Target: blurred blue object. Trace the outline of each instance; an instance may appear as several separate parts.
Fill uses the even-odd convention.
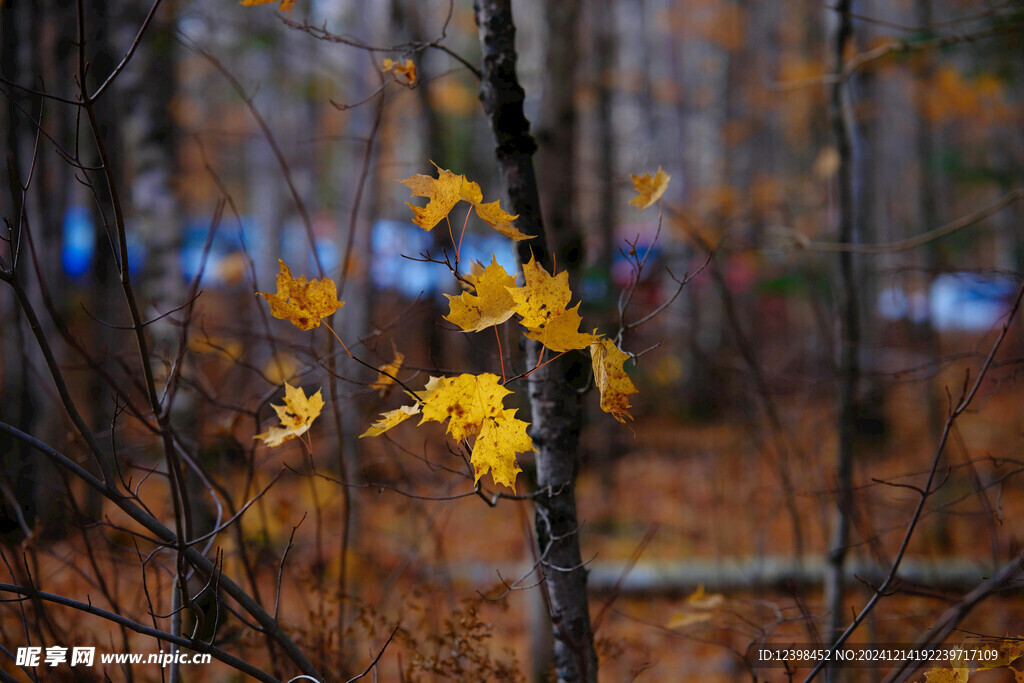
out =
[[[403,255],[419,258],[421,253],[429,249],[432,242],[431,235],[409,222],[390,220],[380,220],[374,223],[371,233],[371,246],[372,256],[370,274],[373,283],[376,287],[398,289],[403,295],[413,298],[423,293],[432,294],[440,290],[440,277],[446,273],[444,266],[403,258]]]
[[[210,219],[189,220],[186,224],[179,259],[182,276],[188,283],[196,277],[203,262],[203,253],[210,229]],[[207,254],[200,285],[209,286],[224,284],[220,264],[225,257],[242,248],[242,238],[238,231],[231,231],[222,229],[215,232]],[[248,219],[243,219],[241,233],[251,233],[252,228]],[[129,263],[131,268],[131,245],[129,245]]]
[[[418,259],[429,249],[433,258],[444,259],[440,250],[432,247],[433,239],[430,234],[410,222],[391,220],[380,220],[373,224],[371,235],[372,261],[370,271],[372,282],[376,287],[396,289],[409,298],[414,298],[422,294],[436,295],[454,289],[454,279],[446,267],[442,264],[413,260]],[[468,272],[474,259],[486,266],[491,263],[492,256],[510,273],[515,273],[515,261],[510,240],[497,235],[482,236],[468,233],[464,237],[460,253],[460,272]],[[450,258],[454,259],[453,249],[449,247],[448,252]]]
[[[72,205],[67,208],[63,219],[61,260],[64,272],[73,278],[79,277],[89,270],[96,251],[95,238],[95,226],[88,208],[80,205]]]
[[[930,311],[932,323],[937,330],[949,330],[985,331],[998,324],[1008,311],[1010,299],[1016,290],[1016,285],[1010,280],[971,273],[962,272],[939,275],[932,283],[930,290]]]
[[[332,273],[340,266],[341,254],[340,249],[333,239],[327,238],[317,238],[315,242],[317,256],[322,266],[325,273]],[[316,263],[310,263],[311,267]]]

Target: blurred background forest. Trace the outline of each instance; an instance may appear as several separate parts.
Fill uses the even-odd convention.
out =
[[[577,498],[602,680],[787,680],[782,669],[747,669],[752,642],[829,642],[827,579],[838,502],[847,525],[843,627],[882,585],[928,485],[897,579],[858,629],[856,640],[912,644],[985,586],[943,639],[1024,635],[1020,573],[1002,571],[1021,551],[1024,338],[1014,305],[1024,264],[1024,4],[1016,0],[856,0],[846,12],[809,0],[524,0],[514,3],[520,76],[534,136],[543,212],[558,269],[567,271],[587,329],[609,330],[660,312],[621,338],[636,393],[630,429],[600,411],[595,391],[584,396]],[[0,671],[8,680],[29,680],[12,653],[26,644],[95,644],[113,651],[157,651],[156,641],[125,627],[23,594],[47,590],[168,631],[177,609],[174,561],[124,513],[17,434],[32,436],[99,477],[89,449],[112,453],[120,478],[156,518],[175,520],[164,447],[181,455],[195,529],[218,530],[195,546],[265,606],[316,665],[343,681],[363,670],[399,627],[377,664],[380,680],[543,680],[549,665],[545,605],[529,574],[535,559],[527,505],[473,494],[473,480],[442,434],[404,425],[378,440],[356,438],[401,396],[374,388],[377,373],[349,359],[323,328],[306,334],[270,317],[259,291],[273,291],[279,257],[298,275],[333,278],[346,305],[332,319],[342,341],[370,367],[404,354],[401,379],[419,388],[430,374],[499,371],[493,334],[465,334],[441,318],[460,286],[438,259],[451,244],[446,230],[414,227],[402,178],[442,167],[480,183],[485,199],[506,199],[477,93],[480,46],[470,2],[298,0],[290,12],[223,1],[164,0],[156,5],[118,0],[5,0],[0,6],[3,150],[0,413],[1,519]],[[252,437],[272,422],[286,381],[329,400],[306,449],[298,440],[270,450]],[[293,677],[281,654],[232,613],[202,637],[282,679]],[[126,262],[157,386],[165,414],[148,408],[137,337],[117,266]],[[461,258],[515,265],[510,242],[470,220]],[[635,210],[631,178],[662,167],[672,178],[660,209]],[[79,7],[95,119],[80,108]],[[229,680],[227,664],[184,669],[183,680]],[[852,186],[850,230],[841,236],[843,177]],[[123,203],[124,244],[116,238],[110,186]],[[416,78],[381,69],[384,58],[415,63]],[[843,316],[852,297],[857,333],[851,358],[843,355],[852,320]],[[832,36],[843,19],[852,31],[837,60]],[[843,484],[836,452],[852,453],[850,485]],[[836,142],[836,91],[850,147]],[[983,372],[968,410],[946,420]],[[156,681],[156,667],[108,674]],[[519,492],[530,491],[530,455],[525,454]]]

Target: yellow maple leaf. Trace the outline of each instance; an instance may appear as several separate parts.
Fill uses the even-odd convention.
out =
[[[991,659],[981,660],[979,670],[985,670],[1010,666],[1009,665],[1013,662],[1024,655],[1024,641],[1020,640],[1005,639],[999,642],[987,645],[984,649],[987,651],[995,650],[998,655]]]
[[[518,216],[511,215],[501,209],[498,201],[484,203],[482,192],[478,184],[439,166],[434,164],[439,176],[435,179],[421,173],[398,181],[410,188],[412,195],[425,197],[429,199],[427,206],[421,208],[407,202],[414,213],[414,223],[425,230],[432,230],[440,221],[444,219],[459,201],[465,201],[471,204],[479,217],[500,232],[514,240],[521,240],[533,238],[512,227],[512,223]]]
[[[481,331],[489,327],[503,323],[513,315],[515,303],[508,290],[515,287],[515,277],[507,272],[496,260],[496,256],[492,256],[492,262],[471,280],[475,286],[476,294],[465,292],[458,297],[445,294],[449,301],[450,311],[444,318],[460,327],[465,331]]]
[[[395,383],[394,377],[398,374],[404,361],[405,355],[394,349],[394,358],[391,362],[378,367],[379,373],[377,378],[370,388],[379,390],[379,395],[383,397],[388,394],[393,387]]]
[[[471,268],[470,272],[465,274],[459,280],[459,285],[463,291],[476,292],[476,284],[478,279],[483,273],[485,268],[480,261],[474,260],[471,263]]]
[[[400,75],[404,76],[409,84],[415,83],[417,78],[415,65],[410,59],[406,59],[403,64],[389,58],[384,58],[382,62],[382,72],[387,73],[393,71],[396,75]]]
[[[590,344],[590,350],[595,381],[600,393],[600,406],[602,410],[613,415],[621,423],[626,424],[625,418],[633,419],[628,410],[630,406],[628,396],[639,392],[623,368],[624,363],[630,356],[619,349],[611,339],[603,339]]]
[[[641,210],[645,209],[660,199],[666,190],[670,177],[659,167],[653,179],[648,172],[642,176],[630,175],[638,195],[632,198],[629,203]]]
[[[363,433],[359,435],[359,439],[369,436],[378,436],[383,433],[403,422],[410,417],[421,412],[421,404],[417,404],[406,406],[402,406],[394,410],[385,412],[381,414],[381,419],[374,423]]]
[[[413,196],[419,196],[429,198],[428,204],[424,207],[419,207],[407,202],[414,213],[414,223],[425,230],[430,231],[442,220],[446,217],[451,210],[461,199],[461,191],[465,176],[455,174],[434,164],[439,176],[436,179],[426,175],[418,174],[398,181],[409,188]]]
[[[539,342],[553,351],[562,352],[586,347],[598,339],[594,334],[580,333],[578,329],[583,319],[578,314],[579,303],[571,309],[566,309],[572,296],[568,283],[568,274],[564,271],[555,276],[548,274],[541,265],[533,257],[523,268],[525,283],[523,287],[508,289],[515,302],[515,312],[522,316],[521,324],[527,328],[526,336]]]
[[[345,304],[337,299],[337,290],[334,281],[328,278],[317,279],[307,282],[306,277],[292,278],[290,270],[283,260],[279,259],[280,269],[277,278],[277,294],[257,292],[269,302],[272,315],[276,318],[290,321],[301,330],[309,330],[320,326],[322,318],[330,315]]]
[[[415,392],[408,392],[417,402],[412,405],[402,406],[397,409],[382,413],[381,418],[358,437],[378,436],[404,421],[412,416],[420,413],[424,402],[441,386],[445,384],[443,377],[430,377],[423,390]]]
[[[423,415],[420,424],[427,421],[443,422],[449,420],[447,431],[455,440],[462,440],[479,433],[486,418],[494,418],[503,412],[502,400],[510,391],[499,384],[499,377],[491,373],[484,373],[480,375],[464,374],[454,377],[446,377],[439,380],[434,391],[424,399]]]
[[[480,218],[505,236],[516,241],[520,241],[533,238],[534,236],[523,233],[514,227],[512,223],[519,215],[513,216],[501,209],[499,200],[487,203],[480,203],[474,204],[475,211]]]
[[[517,462],[516,453],[536,450],[526,431],[529,424],[515,418],[516,409],[505,409],[495,416],[484,419],[481,429],[474,443],[471,458],[476,483],[488,470],[496,484],[506,486],[515,491],[515,483],[517,474],[522,471]]]
[[[253,439],[262,439],[267,446],[274,447],[280,445],[285,441],[298,437],[307,432],[313,422],[319,415],[324,405],[322,397],[322,389],[307,398],[301,387],[293,387],[286,382],[285,389],[284,405],[271,404],[281,423],[281,427],[273,426],[265,432],[255,435]]]
[[[966,664],[954,666],[953,668],[934,668],[925,672],[925,681],[928,683],[968,683],[970,676],[970,671]]]
[[[252,6],[270,4],[278,0],[240,0],[240,4],[243,6]],[[296,0],[280,0],[279,11],[290,12],[293,8]]]
[[[516,476],[521,470],[516,459],[516,453],[535,450],[526,430],[529,424],[515,418],[516,410],[503,408],[503,398],[512,392],[498,384],[498,376],[488,373],[478,375],[465,374],[455,377],[430,377],[423,391],[413,392],[418,403],[386,412],[359,437],[378,436],[422,411],[421,425],[427,421],[448,422],[447,431],[454,439],[461,440],[475,437],[470,460],[476,482],[490,470],[494,483],[515,489]]]

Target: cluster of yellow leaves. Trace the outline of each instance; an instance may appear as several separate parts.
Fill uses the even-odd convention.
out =
[[[414,63],[410,59],[406,59],[403,64],[389,58],[384,58],[382,62],[382,72],[388,73],[393,71],[396,77],[400,75],[404,77],[409,85],[414,84],[417,79],[416,68]]]
[[[535,450],[526,430],[529,425],[515,417],[517,410],[503,407],[503,399],[512,392],[499,384],[499,377],[489,372],[480,375],[464,374],[454,377],[431,377],[422,392],[416,392],[417,403],[384,413],[360,438],[380,435],[414,415],[423,414],[419,424],[430,421],[443,422],[448,421],[447,433],[457,440],[474,438],[470,461],[473,467],[475,482],[489,471],[495,483],[515,490],[516,475],[521,471],[515,454]]]
[[[313,422],[319,415],[324,405],[321,389],[307,398],[301,387],[293,387],[285,381],[285,390],[284,405],[270,404],[278,416],[281,423],[281,427],[271,426],[268,431],[255,435],[253,439],[262,439],[267,446],[274,447],[280,445],[285,441],[298,437],[307,432]]]
[[[553,276],[532,258],[523,268],[525,284],[518,288],[513,277],[492,257],[490,266],[475,268],[467,278],[471,289],[457,297],[448,295],[450,310],[445,318],[467,331],[482,331],[519,315],[525,336],[558,353],[589,348],[595,380],[601,395],[601,408],[623,423],[632,418],[628,396],[638,392],[623,368],[628,355],[599,334],[580,332],[579,303],[569,308],[572,296],[566,271]],[[386,412],[359,437],[378,436],[417,414],[423,414],[420,422],[448,420],[447,432],[457,440],[474,439],[471,460],[476,481],[490,470],[495,483],[514,489],[519,466],[515,454],[535,450],[526,430],[528,424],[515,418],[516,409],[504,409],[503,398],[512,392],[499,385],[497,375],[487,374],[430,379],[423,392],[415,392],[416,403]],[[498,201],[484,203],[479,185],[434,164],[439,177],[417,175],[401,180],[414,195],[428,198],[426,207],[412,206],[417,226],[430,231],[461,201],[469,202],[481,219],[514,241],[531,238],[511,226],[516,217],[502,210]],[[328,278],[309,281],[304,277],[293,278],[287,265],[280,259],[276,294],[257,292],[268,301],[274,318],[287,320],[303,331],[319,327],[322,320],[345,304],[337,299],[336,284]],[[320,391],[308,399],[301,390],[286,384],[285,406],[274,405],[282,424],[255,436],[272,447],[305,433],[324,406]],[[638,195],[630,202],[642,210],[662,198],[670,177],[659,167],[655,175],[631,176]],[[384,395],[392,388],[405,356],[396,351],[394,361],[379,367],[379,376],[372,386]],[[384,70],[404,75],[410,83],[415,81],[415,67],[409,59],[403,65],[385,58]],[[243,4],[261,4],[267,0],[243,0]]]
[[[426,207],[419,207],[407,202],[414,213],[414,223],[425,230],[432,230],[440,221],[444,220],[458,202],[465,201],[471,204],[480,218],[505,236],[518,241],[532,238],[513,227],[512,222],[518,217],[509,214],[500,207],[499,201],[484,203],[481,188],[477,183],[467,180],[464,175],[457,175],[434,164],[438,174],[437,178],[419,174],[398,181],[407,186],[413,195],[429,198]]]
[[[337,289],[334,281],[327,277],[307,282],[305,277],[293,278],[287,265],[279,259],[280,269],[277,278],[277,292],[274,294],[257,292],[269,302],[272,315],[276,318],[290,321],[301,330],[309,330],[320,326],[321,319],[331,315],[345,304],[337,299]]]
[[[579,304],[569,309],[572,296],[566,271],[552,277],[535,259],[524,265],[525,286],[515,287],[515,278],[492,258],[491,265],[468,277],[476,292],[465,292],[457,297],[448,295],[450,310],[445,319],[468,331],[478,332],[506,321],[514,314],[519,315],[527,337],[540,342],[551,351],[560,352],[589,348],[596,382],[601,394],[601,408],[623,423],[630,417],[628,395],[638,392],[622,366],[629,357],[609,339],[601,339],[599,335],[578,331],[582,320],[578,312]]]
[[[293,278],[287,265],[279,258],[279,271],[276,282],[277,292],[273,294],[257,292],[269,302],[272,315],[276,318],[287,320],[300,329],[309,330],[320,326],[322,318],[329,316],[345,304],[337,299],[337,288],[333,280],[326,278],[309,281],[304,277]],[[307,399],[301,388],[293,388],[285,382],[286,393],[284,406],[272,405],[281,420],[281,427],[272,427],[266,432],[254,436],[272,447],[280,445],[285,441],[305,433],[321,411],[324,405],[320,390]]]
[[[572,295],[568,283],[568,273],[564,271],[552,277],[534,258],[529,263],[523,265],[525,286],[509,290],[516,307],[515,312],[521,316],[521,324],[527,328],[525,336],[541,343],[552,351],[561,352],[585,348],[598,339],[595,335],[578,332],[582,319],[578,313],[579,303],[573,308],[567,308]]]
[[[240,0],[240,4],[243,6],[252,6],[270,4],[278,0]],[[285,12],[290,12],[293,8],[296,0],[280,0],[279,10]]]
[[[924,673],[926,683],[965,683],[969,680],[972,673],[970,666],[972,662],[978,665],[974,672],[1005,668],[1009,669],[1018,683],[1024,683],[1024,670],[1019,670],[1010,665],[1024,655],[1024,639],[1019,638],[1013,639],[1006,639],[997,643],[980,645],[976,644],[966,644],[961,648],[964,652],[964,657],[955,659],[949,668],[934,668]],[[986,652],[995,651],[996,655],[991,658],[977,656],[977,649]],[[971,657],[967,656],[970,651]]]

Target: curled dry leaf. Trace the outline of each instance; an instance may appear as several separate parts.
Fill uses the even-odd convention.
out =
[[[408,406],[402,406],[394,410],[385,412],[381,414],[381,418],[370,426],[365,432],[359,435],[359,439],[369,436],[378,436],[408,419],[408,418],[421,412],[421,403]]]
[[[618,348],[611,339],[596,340],[590,347],[595,382],[600,392],[600,406],[602,410],[613,415],[621,423],[626,424],[626,418],[633,419],[628,410],[630,406],[628,396],[639,392],[624,370],[624,363],[630,356]]]

